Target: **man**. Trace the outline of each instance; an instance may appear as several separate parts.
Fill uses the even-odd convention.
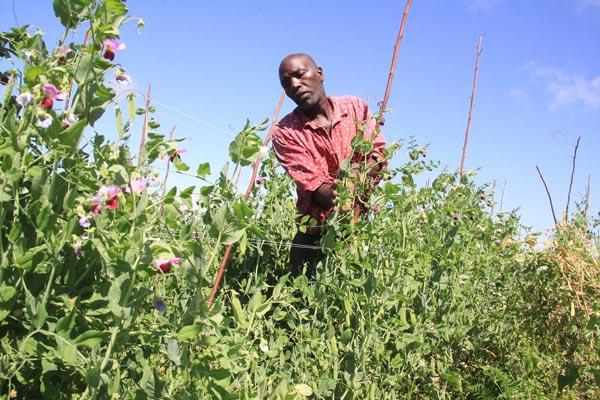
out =
[[[312,57],[306,54],[292,54],[282,59],[279,69],[280,82],[287,96],[298,105],[294,111],[286,116],[276,125],[273,136],[273,146],[276,157],[288,174],[295,180],[297,187],[297,208],[299,215],[297,222],[299,228],[303,225],[306,231],[299,229],[293,240],[290,255],[290,262],[293,276],[301,275],[304,265],[308,263],[307,273],[310,277],[314,272],[312,264],[324,257],[319,245],[323,223],[337,202],[337,179],[342,162],[350,157],[358,175],[359,163],[367,163],[369,177],[375,178],[381,169],[385,160],[382,150],[385,146],[385,140],[381,134],[375,135],[375,123],[364,101],[354,96],[333,97],[326,95],[323,84],[324,76],[322,68],[317,66]],[[374,151],[369,155],[352,154],[351,141],[359,131],[356,120],[360,123],[366,121],[366,128],[363,137],[374,141]],[[314,225],[306,224],[304,215],[314,220]]]

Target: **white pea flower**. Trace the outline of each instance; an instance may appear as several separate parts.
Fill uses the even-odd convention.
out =
[[[263,158],[268,155],[269,151],[269,148],[266,146],[261,146],[259,150],[260,157]]]
[[[52,117],[49,115],[44,115],[42,118],[38,119],[36,125],[41,128],[47,128],[51,126],[53,121]]]
[[[33,102],[34,98],[32,94],[27,92],[23,93],[22,93],[16,97],[16,102],[23,107],[25,107],[29,105]]]

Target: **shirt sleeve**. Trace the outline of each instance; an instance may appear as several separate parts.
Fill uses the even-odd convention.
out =
[[[304,191],[315,191],[325,182],[330,181],[325,171],[323,171],[317,166],[312,157],[303,146],[288,135],[285,135],[285,130],[276,126],[273,138],[273,147],[276,158],[284,169],[296,182],[299,190]]]

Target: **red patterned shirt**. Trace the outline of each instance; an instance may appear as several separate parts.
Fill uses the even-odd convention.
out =
[[[352,153],[351,142],[358,132],[362,121],[369,121],[363,135],[365,139],[371,138],[375,127],[375,123],[365,102],[360,98],[353,96],[343,96],[339,97],[328,97],[333,107],[333,113],[331,134],[310,120],[298,109],[284,117],[275,127],[273,137],[273,149],[278,160],[289,175],[295,180],[297,187],[297,208],[299,215],[298,223],[303,215],[308,215],[316,221],[316,228],[308,229],[306,233],[318,233],[328,214],[333,210],[320,207],[312,198],[313,193],[324,183],[333,183],[340,169],[342,161],[350,157],[357,158]],[[385,146],[385,138],[379,133],[374,140],[374,150],[370,157],[384,161],[382,150]]]

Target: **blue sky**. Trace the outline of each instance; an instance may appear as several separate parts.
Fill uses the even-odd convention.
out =
[[[470,102],[478,38],[483,34],[482,51],[465,169],[478,169],[478,184],[496,183],[496,199],[506,211],[519,207],[522,223],[542,232],[553,225],[548,199],[535,167],[540,168],[549,187],[558,217],[565,208],[575,142],[581,137],[571,199],[581,201],[591,174],[591,212],[598,213],[600,197],[600,18],[600,0],[486,0],[426,1],[413,0],[400,49],[388,108],[392,110],[383,131],[387,141],[415,138],[420,144],[430,144],[428,157],[452,171],[459,168]],[[164,2],[147,0],[128,0],[130,15],[144,19],[145,26],[139,35],[135,20],[122,29],[122,39],[128,47],[115,58],[135,80],[131,87],[142,95],[152,83],[152,98],[165,135],[176,122],[175,136],[187,136],[185,160],[194,170],[199,163],[208,161],[217,172],[226,160],[228,144],[248,118],[254,123],[272,117],[282,91],[277,78],[278,63],[287,53],[309,52],[324,70],[326,90],[331,95],[355,94],[367,100],[373,110],[384,95],[393,50],[406,2],[397,0],[341,1],[195,1]],[[54,17],[51,0],[0,0],[0,30],[25,23],[42,27],[48,45],[53,47],[62,33]],[[184,176],[172,176],[169,182],[184,187],[200,183]],[[116,133],[109,123],[98,128],[107,136]],[[293,102],[286,100],[279,118],[293,109]],[[400,153],[394,163],[405,162],[406,154]],[[83,30],[73,40],[83,40]]]

